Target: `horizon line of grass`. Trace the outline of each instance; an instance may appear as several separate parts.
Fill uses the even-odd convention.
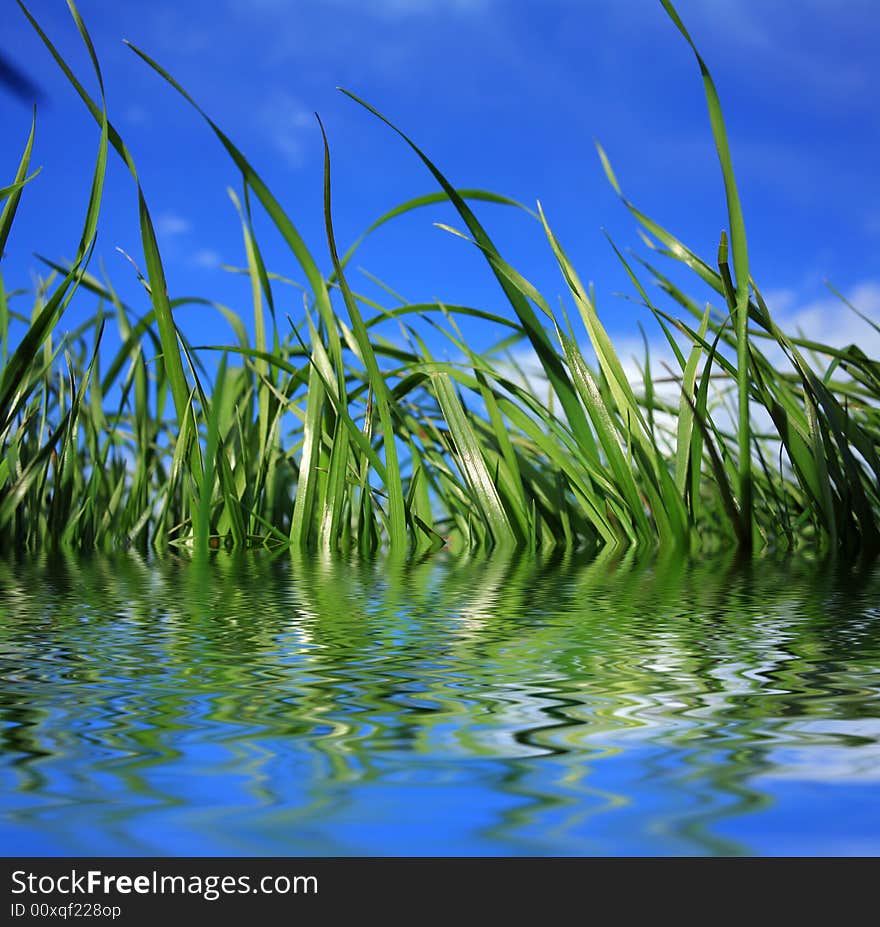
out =
[[[252,300],[253,344],[241,313],[205,299],[171,299],[146,197],[131,154],[108,116],[100,67],[89,33],[72,0],[67,1],[100,90],[94,99],[20,0],[19,5],[100,129],[99,150],[79,248],[70,265],[47,261],[51,274],[38,285],[30,318],[16,311],[0,280],[0,449],[0,547],[186,547],[203,557],[212,547],[285,546],[295,550],[423,552],[443,546],[528,549],[656,546],[684,551],[736,545],[741,550],[803,546],[870,555],[880,547],[880,365],[855,346],[836,348],[781,332],[750,273],[744,221],[717,91],[705,62],[670,1],[659,2],[697,57],[724,183],[730,234],[723,232],[713,267],[625,198],[604,149],[597,145],[601,165],[654,255],[683,264],[723,305],[698,304],[646,258],[628,258],[611,242],[643,305],[651,311],[676,361],[666,377],[654,377],[647,340],[641,386],[631,381],[597,310],[595,292],[584,285],[544,214],[488,191],[458,189],[413,141],[363,99],[342,91],[397,133],[435,179],[440,191],[402,203],[381,217],[340,256],[332,221],[330,148],[324,128],[324,218],[333,271],[325,275],[289,216],[242,152],[161,65],[128,42],[138,56],[196,109],[241,173],[242,193],[229,192],[240,219]],[[362,241],[395,217],[448,200],[465,227],[441,226],[477,247],[500,285],[514,318],[467,306],[409,304],[380,282],[394,303],[389,308],[354,291],[346,270]],[[89,273],[110,148],[120,156],[134,179],[146,273],[139,274],[151,307],[143,317],[122,302],[109,281]],[[579,336],[564,303],[558,310],[502,255],[470,205],[481,200],[523,210],[538,223],[556,261],[583,334]],[[267,269],[255,228],[254,207],[262,208],[306,279],[299,318],[280,319],[277,285],[293,282]],[[173,314],[187,304],[210,305],[235,332],[235,343],[194,346],[181,333]],[[38,172],[30,172],[34,122],[14,177],[0,192],[0,244],[7,241],[21,197]],[[59,321],[77,292],[97,298],[98,309],[77,331],[58,337]],[[499,330],[496,346],[479,356],[469,347],[458,319],[478,318]],[[547,399],[539,396],[508,350],[527,342],[540,365]],[[446,339],[461,361],[437,360],[420,330],[426,325]],[[685,317],[672,314],[649,297],[636,262]],[[114,321],[122,344],[103,372],[102,333]],[[381,322],[396,322],[405,344],[391,342],[376,330]],[[217,353],[221,358],[212,376],[202,356]],[[9,354],[11,328],[26,330]],[[677,395],[662,392],[663,380],[676,384]]]

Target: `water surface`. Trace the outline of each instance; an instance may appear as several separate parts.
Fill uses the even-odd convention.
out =
[[[722,560],[695,565],[669,561],[433,557],[417,564],[218,555],[204,565],[172,557],[151,561],[132,555],[0,560],[0,832],[5,855],[356,855],[879,854],[880,846],[880,574],[877,569],[760,561],[744,567]]]

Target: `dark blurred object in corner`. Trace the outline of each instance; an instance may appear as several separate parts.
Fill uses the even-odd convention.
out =
[[[35,83],[5,56],[0,52],[0,88],[7,90],[24,102],[29,103],[43,102],[45,97],[40,87]]]

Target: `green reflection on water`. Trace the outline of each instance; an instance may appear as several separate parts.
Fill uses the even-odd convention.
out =
[[[218,556],[205,563],[120,556],[0,562],[0,706],[5,840],[34,853],[480,854],[701,853],[791,852],[791,839],[805,852],[880,851],[880,829],[858,820],[842,833],[840,821],[880,792],[878,574],[871,567],[842,569],[807,561],[703,564],[607,556],[584,563],[572,556],[542,562],[529,557],[473,559],[438,556],[418,562]],[[820,811],[801,795],[806,785],[833,789]],[[802,819],[786,810],[793,801],[804,803]]]

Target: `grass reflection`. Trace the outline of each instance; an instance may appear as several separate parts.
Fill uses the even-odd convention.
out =
[[[571,553],[550,557],[437,555],[413,562],[313,556],[223,554],[194,562],[175,557],[147,560],[136,554],[49,557],[0,561],[0,710],[6,819],[34,852],[177,853],[742,853],[773,849],[724,836],[724,820],[773,817],[775,800],[765,784],[786,776],[855,781],[880,756],[876,704],[880,683],[876,571],[808,561],[701,563],[610,554],[586,562]]]

